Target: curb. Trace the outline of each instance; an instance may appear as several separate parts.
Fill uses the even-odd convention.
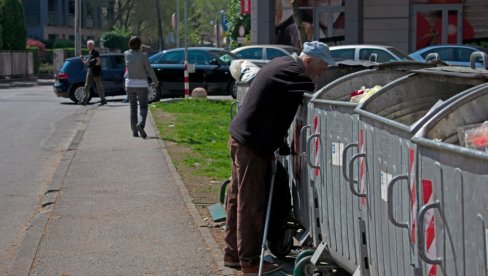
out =
[[[197,226],[211,253],[213,258],[217,265],[218,270],[223,274],[220,275],[227,276],[232,276],[236,275],[233,269],[224,266],[223,257],[224,259],[224,254],[222,250],[213,237],[209,229],[204,227],[198,227],[206,224],[200,215],[195,206],[192,202],[190,195],[179,175],[167,150],[164,141],[161,139],[159,131],[157,128],[151,111],[149,110],[148,114],[148,118],[150,122],[159,141],[160,147],[166,161],[167,161],[168,165],[171,175],[179,189],[185,203],[191,215],[194,222],[195,226]]]
[[[60,159],[56,169],[48,183],[47,187],[40,200],[40,206],[36,208],[24,234],[24,238],[17,251],[15,256],[7,270],[6,276],[23,275],[29,275],[34,264],[33,262],[38,254],[38,248],[41,242],[44,238],[45,232],[55,206],[59,199],[59,195],[64,184],[65,178],[74,157],[79,144],[87,128],[89,122],[94,112],[88,110],[82,113],[82,124],[80,128],[74,136]]]

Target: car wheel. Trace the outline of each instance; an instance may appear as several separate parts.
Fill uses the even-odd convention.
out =
[[[234,79],[229,85],[228,89],[229,95],[231,95],[233,99],[236,99],[237,97],[238,86],[237,85]]]
[[[148,103],[153,103],[151,102],[159,101],[160,97],[159,88],[158,86],[150,85],[148,88]]]
[[[85,89],[83,84],[76,84],[72,89],[69,96],[70,96],[70,99],[75,103],[82,103],[86,96]],[[88,102],[91,100],[92,96],[90,95]]]

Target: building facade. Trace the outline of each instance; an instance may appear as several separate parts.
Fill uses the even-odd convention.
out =
[[[74,41],[75,0],[22,0],[26,19],[29,38],[48,40],[65,39]],[[111,23],[113,19],[113,9],[115,0],[101,0],[97,1],[91,0],[81,0],[81,31],[82,41],[89,39],[98,39],[101,35]]]
[[[488,0],[298,0],[300,4],[300,12],[303,22],[304,29],[308,40],[320,40],[330,44],[352,44],[361,43],[390,45],[409,52],[434,44],[458,44],[479,41],[488,41]],[[292,16],[292,8],[288,0],[277,0],[263,1],[253,0],[251,17],[252,23],[252,30],[256,30],[256,34],[252,33],[253,43],[278,43],[296,45],[297,35]],[[274,28],[274,34],[267,31]]]

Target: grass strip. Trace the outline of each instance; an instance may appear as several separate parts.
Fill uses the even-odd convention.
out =
[[[188,170],[195,175],[201,175],[220,181],[229,177],[231,173],[231,162],[227,145],[229,134],[227,130],[231,119],[230,114],[232,100],[184,99],[184,100],[161,102],[149,105],[153,114],[162,139],[166,141],[174,142],[181,146],[191,149],[191,153],[181,153],[187,155],[180,158],[173,158],[180,161],[175,161],[175,165],[179,172],[183,170]]]

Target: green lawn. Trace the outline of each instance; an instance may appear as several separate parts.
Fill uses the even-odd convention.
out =
[[[222,101],[202,99],[186,99],[182,100],[167,102],[160,102],[149,105],[156,121],[156,125],[160,132],[161,138],[166,141],[172,141],[191,149],[191,154],[187,154],[181,158],[181,162],[175,160],[175,165],[178,171],[190,169],[194,174],[209,177],[216,180],[220,180],[227,179],[231,173],[231,162],[227,145],[229,134],[227,130],[231,119],[230,116],[231,105],[233,101],[229,100]],[[175,119],[169,121],[161,119],[161,112],[170,114]]]

